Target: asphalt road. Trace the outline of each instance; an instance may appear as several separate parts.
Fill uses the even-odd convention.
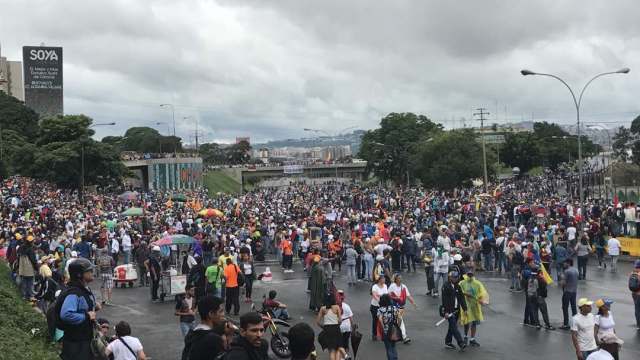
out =
[[[437,313],[440,300],[424,296],[426,285],[424,273],[419,267],[417,274],[405,274],[405,282],[413,294],[418,306],[418,311],[409,306],[405,319],[408,334],[413,340],[409,345],[397,344],[400,359],[456,359],[467,357],[477,360],[516,359],[576,359],[569,333],[561,330],[549,331],[522,326],[524,303],[523,295],[508,292],[509,281],[503,276],[479,274],[478,278],[483,281],[490,295],[490,304],[484,308],[485,320],[478,329],[479,348],[469,348],[464,354],[444,348],[444,337],[446,333],[446,324],[437,328],[433,325],[440,319]],[[112,324],[124,319],[131,324],[133,335],[141,338],[146,354],[156,360],[174,360],[179,358],[183,345],[177,320],[174,314],[174,303],[169,299],[163,303],[151,304],[148,288],[114,289],[114,306],[106,307],[98,316],[108,318]],[[618,335],[625,341],[622,352],[622,359],[640,359],[640,332],[636,332],[632,299],[627,288],[627,275],[631,269],[631,264],[621,263],[617,274],[601,271],[593,266],[589,267],[586,281],[580,281],[578,297],[587,297],[594,300],[600,297],[612,298],[615,302],[612,307]],[[279,299],[288,304],[293,323],[300,322],[314,323],[314,314],[307,310],[306,276],[298,267],[293,279],[284,281],[277,267],[272,267],[274,274],[273,282],[266,284],[258,282],[254,285],[254,301],[258,304],[262,296],[271,289],[277,290]],[[359,359],[385,359],[384,345],[380,342],[372,342],[370,336],[369,283],[360,283],[353,287],[346,287],[343,277],[338,275],[334,281],[339,288],[345,289],[347,300],[355,314],[355,318],[364,336],[358,354]],[[549,289],[548,306],[552,324],[557,327],[562,324],[561,301],[561,291],[553,284]],[[242,303],[241,313],[249,310],[249,305]],[[328,359],[328,353],[320,353],[320,359]],[[99,284],[92,286],[98,291]]]

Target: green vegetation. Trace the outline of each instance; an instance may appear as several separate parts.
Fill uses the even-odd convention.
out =
[[[231,194],[240,193],[241,188],[239,183],[234,179],[223,172],[218,170],[219,171],[211,171],[205,174],[204,177],[203,182],[208,191],[210,196],[212,196],[219,192]]]
[[[37,114],[15,98],[0,92],[0,120],[2,147],[0,151],[0,171],[3,176],[18,174],[52,182],[64,187],[76,187],[80,186],[82,155],[84,151],[85,185],[99,184],[104,186],[116,183],[125,175],[126,169],[120,160],[117,150],[111,145],[95,141],[90,137],[95,133],[91,128],[93,120],[85,115],[70,115],[50,117],[39,119]]]
[[[0,348],[2,352],[1,359],[28,360],[36,359],[40,360],[59,359],[56,347],[49,343],[47,336],[47,326],[44,316],[37,312],[27,303],[22,300],[14,283],[10,280],[9,269],[6,262],[0,260],[0,315]],[[32,329],[40,329],[33,336]]]

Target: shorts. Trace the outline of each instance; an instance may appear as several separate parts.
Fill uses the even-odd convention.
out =
[[[102,283],[100,288],[102,289],[106,288],[107,289],[112,289],[114,286],[113,279],[113,275],[108,273],[104,273],[106,274],[101,274]]]

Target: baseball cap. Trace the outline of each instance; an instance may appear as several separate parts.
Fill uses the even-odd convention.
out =
[[[595,301],[595,303],[596,307],[600,308],[605,305],[609,306],[614,303],[611,299],[599,299]]]
[[[578,301],[578,307],[583,307],[581,306],[589,305],[589,306],[593,305],[593,302],[588,300],[587,298],[580,298]]]

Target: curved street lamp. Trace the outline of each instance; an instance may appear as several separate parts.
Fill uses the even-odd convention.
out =
[[[564,80],[557,76],[552,74],[534,72],[533,70],[524,69],[520,72],[523,76],[536,75],[552,77],[565,85],[571,94],[576,110],[577,133],[578,141],[578,160],[579,182],[579,191],[580,207],[582,207],[584,199],[583,186],[583,165],[582,154],[581,139],[580,116],[580,108],[582,99],[585,91],[590,84],[596,79],[605,75],[618,74],[626,74],[630,72],[629,68],[625,67],[615,71],[601,73],[593,77],[585,84],[580,93],[578,98],[576,98],[574,91]]]

